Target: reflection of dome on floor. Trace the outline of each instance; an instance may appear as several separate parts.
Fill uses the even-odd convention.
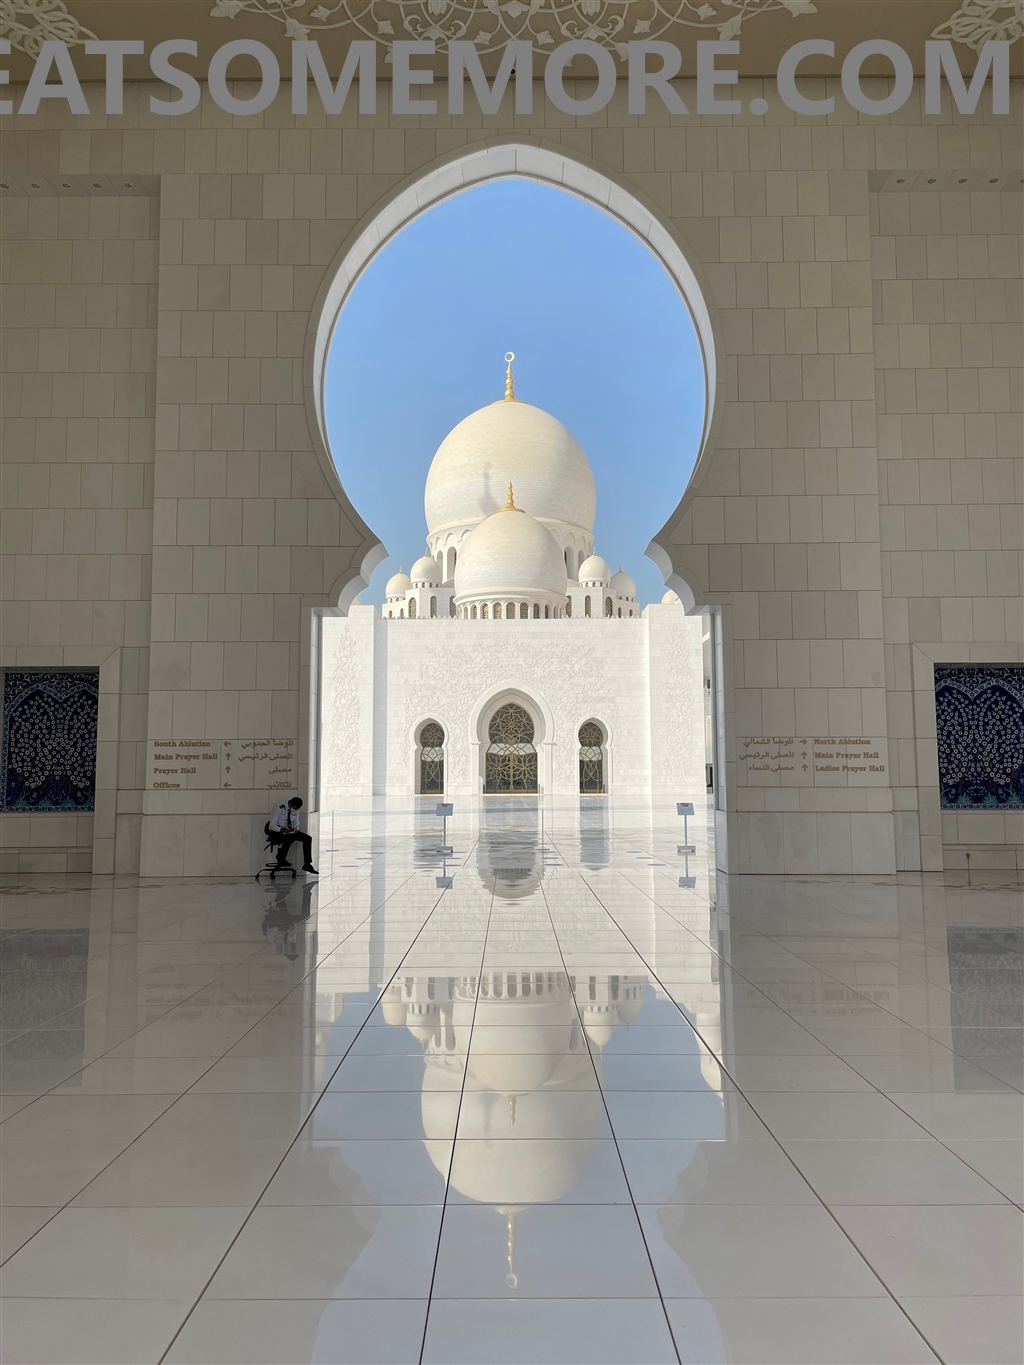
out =
[[[462,1195],[479,1202],[498,1206],[550,1202],[562,1198],[576,1187],[586,1171],[601,1129],[604,1110],[597,1089],[583,1092],[562,1091],[518,1097],[515,1104],[515,1129],[509,1124],[509,1103],[505,1096],[485,1091],[466,1091],[462,1098],[460,1134],[465,1121],[466,1136],[474,1138],[461,1147],[451,1182]],[[427,1150],[436,1167],[446,1175],[451,1152],[449,1143],[427,1142]],[[434,1099],[436,1092],[424,1092],[424,1123],[434,1127],[440,1120],[442,1111]],[[571,1118],[559,1111],[559,1101],[569,1101],[574,1108]],[[560,1129],[554,1137],[549,1136],[553,1128]]]
[[[457,1117],[461,1144],[451,1174],[453,1188],[468,1199],[493,1206],[506,1220],[509,1237],[523,1206],[561,1200],[582,1181],[603,1127],[604,1109],[594,1070],[618,1029],[635,1021],[643,1007],[648,978],[580,969],[572,981],[562,967],[545,970],[492,969],[477,977],[402,976],[387,989],[380,1005],[386,1022],[406,1025],[421,1044],[430,1080],[419,1095],[425,1148],[437,1171],[447,1176],[452,1158],[451,1139]],[[503,926],[517,939],[541,926],[541,915],[521,912]]]

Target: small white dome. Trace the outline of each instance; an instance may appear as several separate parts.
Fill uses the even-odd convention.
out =
[[[411,578],[400,570],[398,574],[391,577],[388,581],[385,590],[386,598],[394,598],[403,596],[412,586]]]
[[[661,604],[666,605],[682,605],[679,596],[673,591],[668,589],[661,599]]]
[[[519,598],[539,593],[564,597],[567,589],[566,567],[560,548],[551,533],[538,521],[518,508],[502,509],[483,520],[469,535],[459,555],[455,572],[456,598],[487,596]]]
[[[502,507],[508,480],[512,481],[521,499],[537,518],[591,531],[596,509],[594,478],[585,454],[571,433],[549,413],[520,401],[497,401],[469,415],[453,429],[438,448],[428,472],[425,489],[425,515],[430,536],[448,529],[475,524]]]
[[[425,582],[431,584],[438,584],[442,581],[440,568],[435,560],[429,556],[423,556],[414,563],[410,575],[412,582]]]
[[[609,565],[601,556],[595,554],[588,557],[580,566],[577,580],[581,583],[590,582],[598,582],[607,585],[611,578],[611,573]]]
[[[636,586],[635,581],[620,569],[611,577],[611,585],[619,597],[635,598]]]

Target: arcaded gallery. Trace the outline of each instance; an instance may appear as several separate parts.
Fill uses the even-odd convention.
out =
[[[31,1365],[1021,1365],[1024,1189],[1024,288],[1024,15],[1017,0],[275,0],[0,0],[0,270],[2,497],[0,924],[0,1363]]]

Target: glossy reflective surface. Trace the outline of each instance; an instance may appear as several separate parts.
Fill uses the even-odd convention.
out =
[[[43,878],[6,887],[3,927],[3,1360],[10,1362],[587,1362],[1020,1362],[1022,888],[995,878],[709,878],[705,842],[684,862],[674,809],[623,809],[598,796],[570,806],[512,796],[457,810],[444,859],[431,803],[329,818],[320,844],[321,881],[278,885]]]

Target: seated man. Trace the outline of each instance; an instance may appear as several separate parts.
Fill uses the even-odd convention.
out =
[[[271,833],[280,835],[276,856],[277,866],[282,868],[289,866],[287,855],[292,843],[299,841],[302,845],[304,859],[302,871],[316,874],[317,870],[312,864],[312,837],[300,830],[298,813],[304,803],[299,797],[293,797],[288,802],[279,804],[271,811],[268,824]]]

